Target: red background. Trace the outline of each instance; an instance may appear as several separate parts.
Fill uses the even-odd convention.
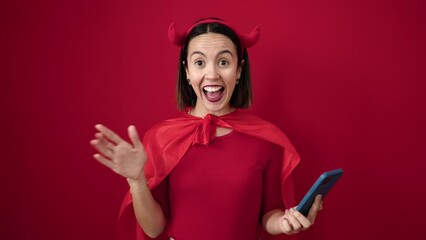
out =
[[[276,124],[286,132],[302,156],[302,162],[295,172],[295,183],[299,200],[322,171],[342,167],[346,173],[324,202],[325,209],[312,229],[300,234],[300,239],[422,239],[425,210],[426,111],[425,104],[426,22],[424,1],[360,0],[355,1],[327,0],[200,1],[102,1],[18,1],[6,0],[0,2],[1,50],[1,205],[0,239],[114,239],[114,226],[122,196],[127,189],[125,180],[105,168],[92,159],[93,150],[89,145],[96,123],[104,123],[124,136],[128,124],[136,124],[141,134],[155,122],[177,115],[174,97],[178,50],[167,41],[167,28],[173,20],[182,31],[200,17],[217,16],[229,21],[243,32],[248,32],[257,24],[261,29],[260,41],[250,52],[254,90],[253,112]]]

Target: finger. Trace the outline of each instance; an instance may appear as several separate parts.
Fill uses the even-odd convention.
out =
[[[136,149],[140,149],[142,145],[136,128],[134,125],[130,125],[128,128],[128,134],[131,141],[133,145]]]
[[[313,224],[316,218],[318,211],[319,211],[323,208],[321,207],[322,203],[322,197],[321,195],[317,195],[314,202],[311,207],[308,214],[308,218],[311,222]]]
[[[114,163],[106,158],[99,154],[96,154],[92,156],[99,162],[105,166],[111,169],[112,170],[116,169],[115,168],[115,167]]]
[[[102,133],[96,133],[95,135],[98,139],[102,145],[103,145],[113,153],[114,151],[115,145],[112,144],[108,139],[104,137]]]
[[[309,228],[312,224],[312,222],[301,213],[299,211],[298,212],[296,207],[292,208],[291,207],[290,211],[295,218],[301,225],[301,229],[305,229]]]
[[[104,156],[110,158],[112,158],[113,154],[113,148],[111,149],[109,148],[98,139],[94,139],[96,140],[91,140],[90,143],[96,150]]]
[[[294,212],[294,210],[290,209],[292,210],[288,211],[287,218],[292,227],[295,232],[301,231],[300,230],[302,227],[301,223],[298,220],[293,214]]]
[[[291,225],[288,219],[284,216],[283,220],[282,221],[282,228],[284,233],[287,234],[291,234],[293,230]]]
[[[105,126],[101,124],[97,124],[96,126],[95,124],[95,128],[99,131],[110,140],[111,140],[111,142],[117,145],[118,144],[123,141],[117,134]]]

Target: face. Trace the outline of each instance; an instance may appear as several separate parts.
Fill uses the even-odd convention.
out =
[[[236,48],[232,41],[224,35],[215,33],[206,33],[193,38],[189,43],[187,60],[185,64],[186,68],[186,73],[191,85],[197,96],[196,106],[192,109],[191,114],[202,117],[209,113],[220,116],[231,112],[233,109],[230,105],[230,100],[238,79],[240,78],[242,68],[238,63],[238,57]]]

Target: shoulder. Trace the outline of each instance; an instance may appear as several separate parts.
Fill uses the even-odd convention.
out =
[[[234,116],[235,119],[231,120],[235,130],[252,136],[257,137],[262,139],[273,143],[283,147],[292,151],[295,151],[290,141],[285,133],[278,127],[274,124],[259,117],[247,112],[243,111],[238,111]]]
[[[254,114],[247,112],[243,110],[236,110],[234,114],[232,115],[233,119],[230,120],[234,121],[243,127],[247,127],[256,129],[259,128],[266,128],[274,131],[281,132],[282,132],[282,130],[274,124],[269,121]]]
[[[170,129],[177,128],[185,123],[185,118],[183,117],[179,117],[175,118],[172,118],[160,121],[156,123],[147,129],[146,134],[151,133],[155,133],[160,131],[164,131]]]
[[[150,127],[145,133],[145,134],[144,138],[148,138],[157,137],[161,135],[165,136],[174,135],[178,133],[189,129],[194,126],[195,119],[193,119],[188,115],[181,115],[181,116],[160,121]]]
[[[254,113],[250,112],[246,110],[237,109],[235,112],[235,115],[241,118],[242,118],[253,121],[258,121],[256,122],[272,125],[276,126],[273,123],[258,115]]]

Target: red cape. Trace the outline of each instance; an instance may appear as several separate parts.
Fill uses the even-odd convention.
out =
[[[208,145],[210,141],[214,139],[217,126],[230,128],[236,131],[274,143],[283,147],[284,151],[282,161],[281,178],[283,199],[287,206],[294,206],[295,202],[293,186],[288,177],[299,161],[300,157],[285,134],[279,128],[272,124],[257,117],[240,110],[235,110],[234,112],[220,117],[209,114],[202,118],[197,117],[190,115],[185,112],[183,117],[171,119],[167,120],[155,125],[146,132],[144,137],[143,142],[147,156],[147,162],[145,168],[145,174],[148,181],[149,188],[153,189],[161,183],[168,175],[192,145],[197,144]],[[142,231],[137,222],[134,214],[131,196],[129,191],[123,200],[119,215],[118,226],[118,236],[120,240],[137,239],[137,240],[150,239]],[[155,239],[169,239],[165,230],[162,236]]]

